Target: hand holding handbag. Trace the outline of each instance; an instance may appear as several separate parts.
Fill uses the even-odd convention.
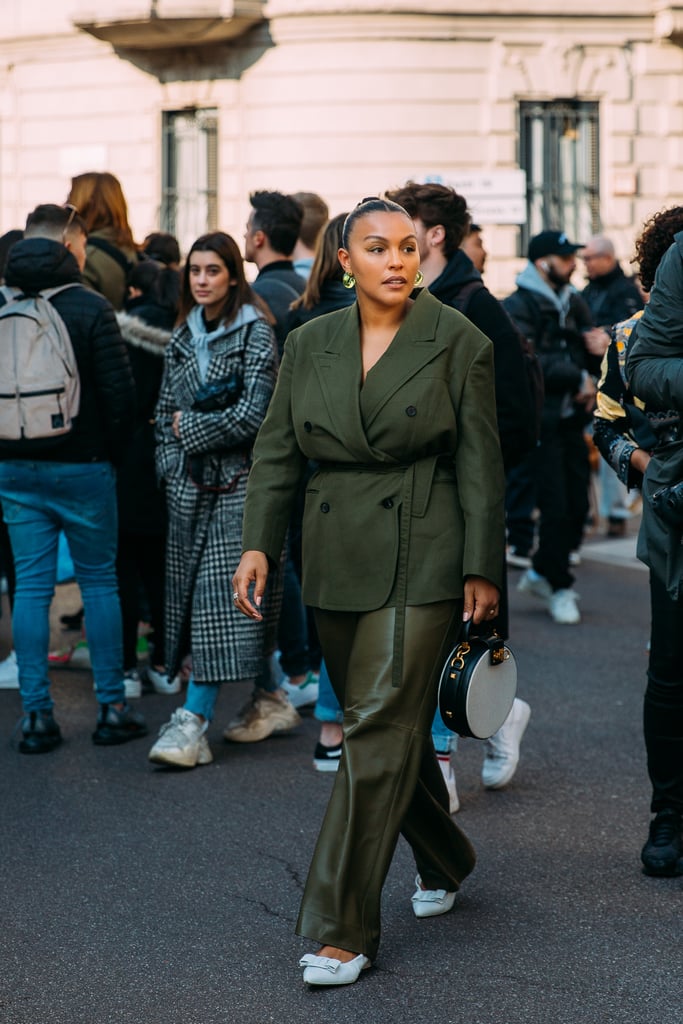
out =
[[[517,668],[514,656],[501,637],[493,630],[486,636],[473,636],[471,619],[464,626],[462,637],[451,651],[442,669],[438,691],[438,705],[443,720],[448,728],[462,736],[485,739],[497,732],[509,714],[516,694]]]

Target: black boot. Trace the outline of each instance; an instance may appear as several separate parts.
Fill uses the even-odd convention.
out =
[[[670,877],[683,873],[683,844],[681,836],[682,821],[680,812],[672,808],[665,808],[657,813],[650,825],[648,840],[642,850],[641,855],[645,873],[653,876]]]
[[[25,754],[38,754],[48,752],[57,747],[62,741],[62,736],[58,725],[55,720],[51,711],[33,711],[26,715],[22,723],[22,738],[19,743],[19,751]]]

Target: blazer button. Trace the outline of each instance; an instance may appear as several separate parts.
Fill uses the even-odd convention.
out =
[[[324,502],[320,504],[320,509],[322,513],[327,513],[330,511],[330,507],[328,503]]]
[[[392,498],[385,498],[382,502],[382,506],[386,509],[390,509],[394,507],[394,502]]]
[[[405,411],[406,413],[409,417],[413,417],[417,415],[417,411],[416,407],[411,405],[407,407]]]
[[[309,433],[312,431],[312,425],[310,421],[305,421],[303,427],[304,425],[304,430]]]

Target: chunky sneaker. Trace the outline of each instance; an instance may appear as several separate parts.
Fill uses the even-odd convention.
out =
[[[143,716],[126,705],[120,710],[109,704],[100,704],[96,728],[92,735],[93,742],[97,745],[117,745],[147,735],[148,729]]]
[[[508,567],[517,568],[530,569],[532,566],[532,560],[530,556],[519,551],[513,545],[506,550],[506,563]]]
[[[559,624],[580,624],[581,618],[577,603],[579,596],[576,592],[570,589],[561,589],[552,593],[549,602],[549,607],[550,613],[554,621]]]
[[[249,702],[239,711],[237,716],[228,725],[223,735],[226,740],[233,742],[254,742],[262,740],[274,733],[287,731],[300,724],[301,718],[282,690],[270,692],[257,688]]]
[[[681,813],[672,808],[665,808],[657,813],[650,825],[648,839],[641,852],[641,858],[644,873],[652,876],[667,877],[683,874],[683,844],[681,836],[682,817]]]
[[[536,572],[533,568],[529,568],[521,577],[517,585],[517,590],[522,593],[527,593],[537,597],[547,602],[551,598],[553,593],[552,588],[547,579]]]
[[[318,742],[315,747],[313,764],[316,770],[323,772],[337,772],[341,758],[342,748],[341,743],[335,746],[328,747]]]
[[[524,701],[516,697],[505,721],[498,731],[485,742],[485,756],[482,768],[482,782],[487,789],[500,789],[507,785],[514,776],[519,761],[520,743],[530,718],[530,706]]]
[[[124,672],[124,686],[126,699],[142,697],[142,685],[139,673],[135,668]]]
[[[319,685],[319,676],[310,670],[301,684],[292,684],[286,677],[281,683],[281,688],[286,694],[292,706],[296,709],[315,705],[318,699]]]
[[[18,667],[15,650],[11,652],[8,657],[0,662],[0,689],[19,689]]]
[[[460,805],[456,787],[456,782],[454,772],[450,758],[450,754],[437,754],[437,759],[447,788],[449,799],[449,814],[455,814],[459,809]]]
[[[161,727],[158,738],[148,755],[149,760],[156,763],[187,768],[209,764],[214,760],[205,735],[208,723],[187,709],[179,708],[172,715],[170,721]]]
[[[85,669],[92,668],[89,647],[86,639],[80,639],[73,648],[67,665],[71,668]]]
[[[170,681],[166,673],[159,672],[149,665],[145,671],[145,679],[155,693],[166,695],[174,695],[180,692],[181,688],[181,680],[178,674]]]
[[[61,731],[53,716],[52,710],[27,713],[21,724],[22,736],[18,748],[21,753],[28,754],[37,754],[49,752],[62,743]]]
[[[447,891],[443,889],[433,890],[424,889],[419,875],[415,878],[416,891],[412,897],[413,912],[417,918],[423,918],[441,915],[450,911],[454,904],[456,893]]]

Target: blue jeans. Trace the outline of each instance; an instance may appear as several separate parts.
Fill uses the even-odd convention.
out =
[[[49,612],[56,581],[59,531],[66,535],[84,605],[89,647],[98,700],[102,704],[125,702],[122,663],[122,627],[115,566],[117,535],[117,517],[115,472],[109,463],[66,463],[13,460],[0,463],[0,499],[13,550],[17,580],[13,614],[13,635],[17,658],[22,702],[26,713],[53,708],[48,674]]]
[[[214,711],[220,689],[220,684],[197,684],[192,676],[189,681],[184,704],[185,709],[210,721],[213,719]]]

